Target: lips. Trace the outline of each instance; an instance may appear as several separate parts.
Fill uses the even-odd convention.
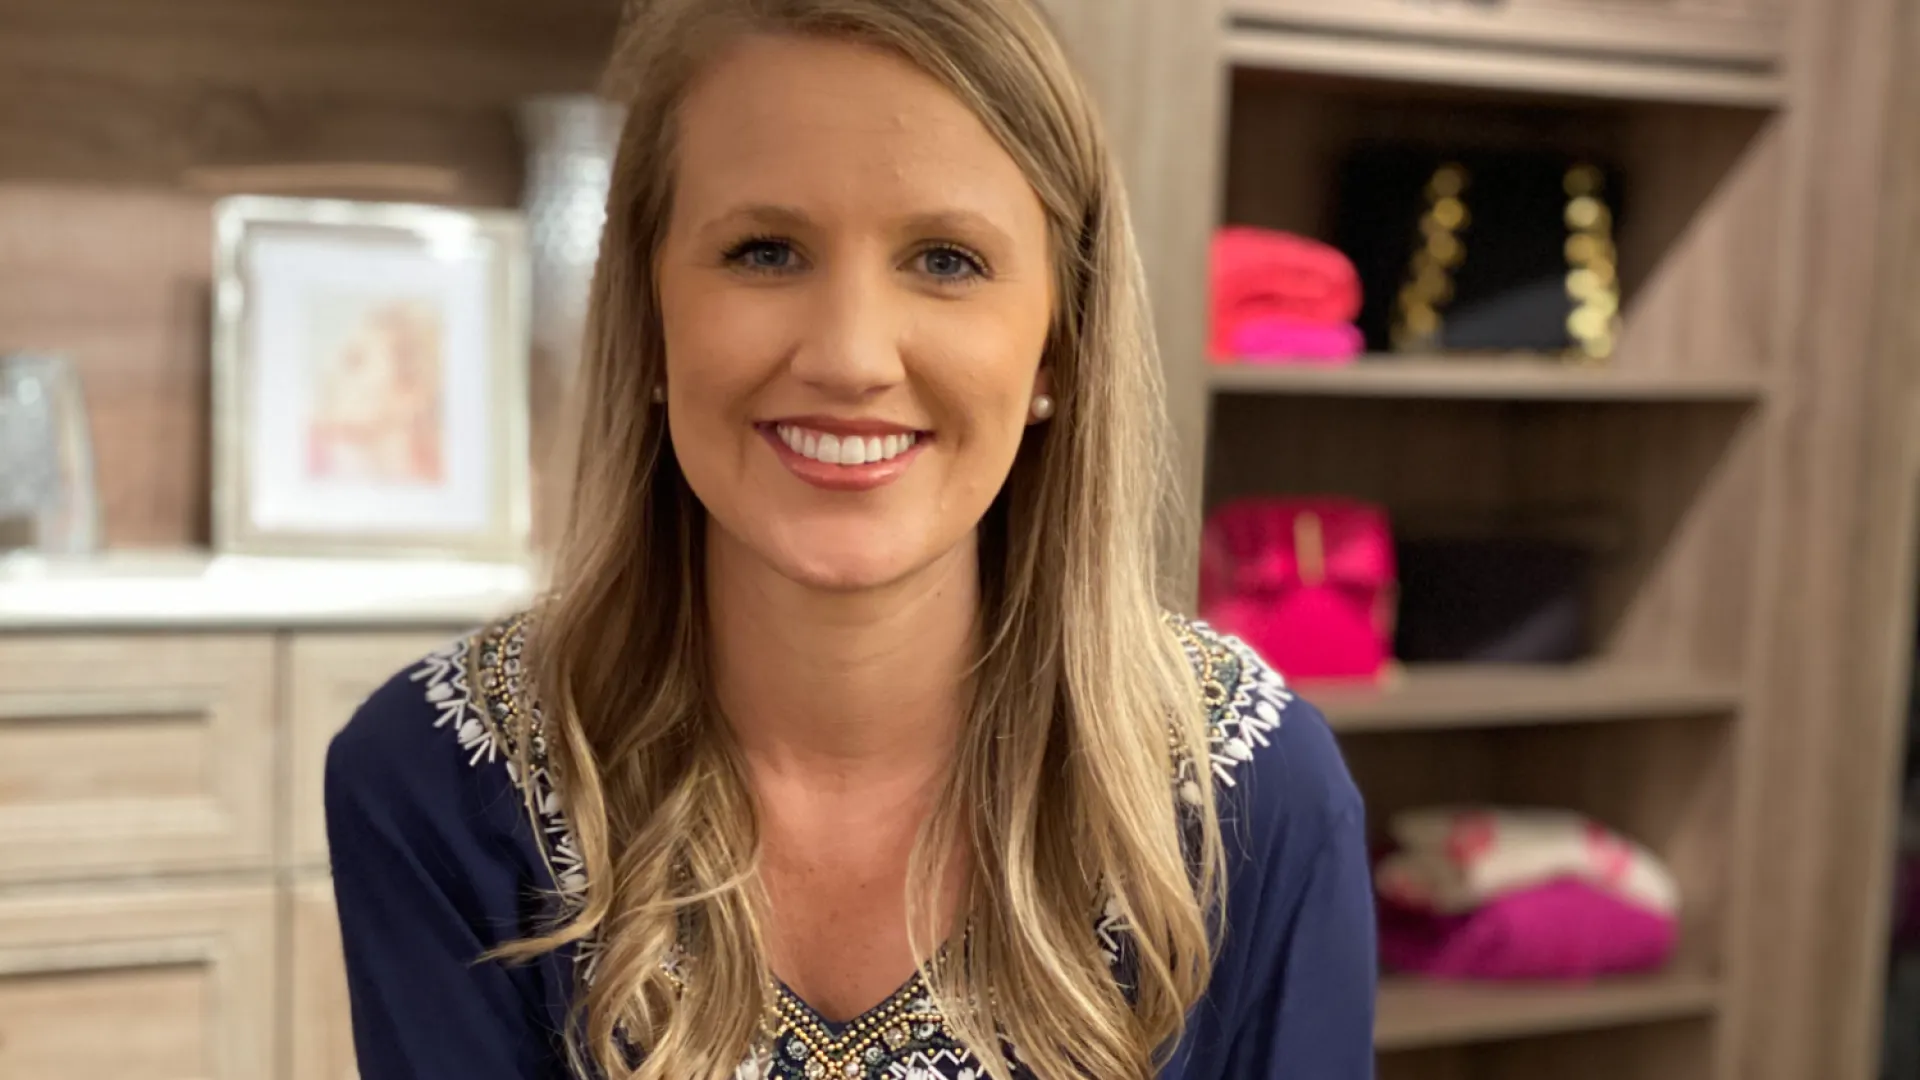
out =
[[[756,425],[780,461],[795,476],[813,487],[836,492],[862,492],[884,487],[903,476],[934,439],[933,433],[887,422],[819,417],[798,417]]]

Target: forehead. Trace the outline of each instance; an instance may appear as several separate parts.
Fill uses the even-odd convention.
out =
[[[688,212],[712,211],[743,201],[807,204],[812,211],[969,209],[999,215],[1039,212],[1037,199],[1020,168],[967,105],[926,72],[891,51],[861,43],[823,38],[756,35],[734,42],[715,59],[691,88],[678,116],[678,200]]]

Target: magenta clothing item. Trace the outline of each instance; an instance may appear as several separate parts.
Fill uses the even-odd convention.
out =
[[[1247,497],[1222,506],[1209,517],[1202,535],[1199,607],[1203,619],[1224,632],[1240,637],[1290,680],[1370,680],[1379,677],[1390,657],[1393,588],[1396,577],[1394,549],[1386,511],[1377,505],[1345,498]]]
[[[1561,880],[1508,894],[1467,915],[1439,916],[1382,901],[1379,941],[1383,965],[1394,970],[1453,980],[1582,980],[1600,976],[1649,972],[1662,966],[1672,957],[1678,938],[1677,919],[1629,903],[1584,882]]]
[[[1223,228],[1215,234],[1211,251],[1212,332],[1209,346],[1214,357],[1232,356],[1235,329],[1251,320],[1277,317],[1328,325],[1351,323],[1360,312],[1362,292],[1358,272],[1344,253],[1324,243],[1290,233],[1242,226]]]
[[[1364,334],[1355,326],[1347,323],[1323,324],[1275,316],[1248,319],[1232,329],[1230,344],[1231,358],[1249,362],[1312,362],[1343,363],[1351,361],[1365,350]]]

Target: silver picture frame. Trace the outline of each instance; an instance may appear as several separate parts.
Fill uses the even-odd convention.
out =
[[[240,196],[216,204],[212,391],[213,539],[220,553],[318,557],[425,558],[525,562],[531,528],[529,436],[530,275],[527,235],[522,214],[420,205]]]

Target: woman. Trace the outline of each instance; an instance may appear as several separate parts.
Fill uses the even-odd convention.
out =
[[[1369,1075],[1373,951],[1361,805],[1323,722],[1243,647],[1157,608],[1154,536],[1164,473],[1158,370],[1122,193],[1086,95],[1027,0],[657,0],[636,16],[614,63],[629,107],[590,320],[574,502],[551,597],[536,609],[437,653],[372,696],[331,748],[327,792],[334,865],[363,1079],[987,1077],[1348,1080]]]

